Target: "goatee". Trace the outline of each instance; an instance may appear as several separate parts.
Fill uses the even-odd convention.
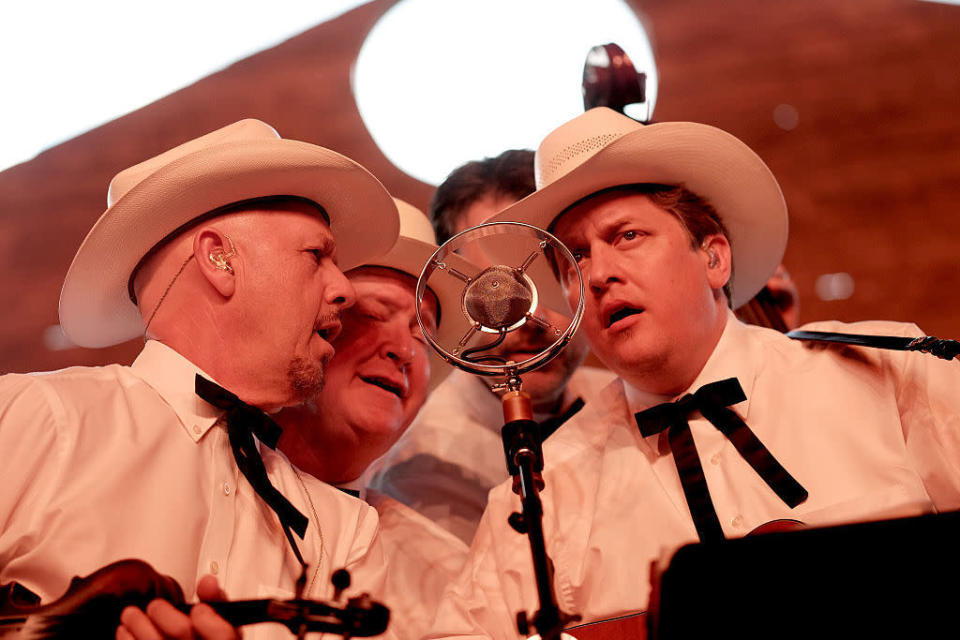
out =
[[[324,383],[324,367],[298,357],[293,359],[289,366],[288,373],[291,389],[296,399],[300,402],[305,402],[315,397],[322,390]]]

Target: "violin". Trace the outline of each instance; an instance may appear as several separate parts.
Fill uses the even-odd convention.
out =
[[[83,578],[75,577],[64,595],[49,604],[39,606],[23,595],[30,592],[15,584],[0,586],[0,639],[38,640],[76,638],[114,638],[122,610],[130,605],[144,608],[152,599],[161,598],[169,601],[181,611],[188,612],[193,605],[185,603],[181,587],[173,578],[159,574],[148,563],[138,560],[128,559],[112,563]],[[342,608],[323,602],[303,599],[283,600],[268,599],[233,601],[211,601],[205,602],[234,627],[263,622],[276,622],[284,625],[293,633],[301,636],[307,632],[324,632],[337,634],[345,638],[375,636],[386,630],[389,620],[389,608],[373,601],[367,593],[349,599]]]

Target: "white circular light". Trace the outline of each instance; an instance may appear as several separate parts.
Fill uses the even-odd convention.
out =
[[[591,47],[614,42],[623,48],[639,73],[645,73],[650,114],[657,97],[657,74],[648,37],[636,15],[623,0],[597,0],[587,3],[570,0],[484,0],[480,1],[404,0],[389,10],[372,29],[358,55],[352,83],[360,114],[377,144],[393,163],[416,178],[435,184],[464,162],[498,154],[509,148],[535,148],[547,133],[583,111],[581,85],[584,62]]]
[[[230,3],[187,0],[166,0],[159,11],[157,5],[123,0],[97,0],[93,2],[66,2],[53,4],[42,2],[5,2],[0,11],[0,58],[6,62],[0,70],[5,95],[0,105],[0,170],[33,157],[40,151],[143,106],[238,61],[358,6],[365,0],[325,0],[319,3],[302,0],[274,0],[268,5],[255,0],[236,0]]]

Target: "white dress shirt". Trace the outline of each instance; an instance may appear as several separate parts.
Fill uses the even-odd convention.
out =
[[[0,503],[0,584],[15,580],[48,602],[62,595],[74,575],[84,576],[118,559],[139,558],[178,581],[188,601],[196,601],[196,581],[205,574],[214,574],[230,599],[292,597],[300,569],[274,513],[257,495],[238,470],[219,411],[194,394],[194,376],[202,371],[160,342],[149,341],[132,366],[75,367],[49,373],[0,376],[0,451],[3,457]],[[372,508],[295,469],[282,454],[260,446],[270,482],[310,520],[304,541],[297,541],[309,568],[306,597],[326,599],[333,595],[328,576],[337,568],[346,567],[354,576],[354,591],[380,589],[384,578],[382,549],[375,539],[378,518]],[[290,634],[276,625],[258,625],[255,632],[274,630],[280,638]]]
[[[925,354],[796,342],[772,330],[744,325],[730,315],[721,340],[688,392],[722,379],[738,377],[748,399],[732,407],[782,465],[809,491],[809,498],[793,510],[783,503],[715,427],[697,413],[689,421],[715,509],[726,537],[739,537],[774,519],[795,519],[811,525],[827,525],[960,509],[960,362],[946,362]],[[633,413],[664,400],[629,389],[618,379],[545,443],[544,528],[548,551],[554,563],[557,598],[563,611],[580,613],[586,623],[647,609],[651,565],[697,537],[665,433],[641,437]],[[517,638],[513,620],[518,609],[533,612],[538,606],[528,543],[507,526],[507,516],[521,506],[507,483],[493,489],[464,570],[445,597],[430,637]],[[914,325],[865,321],[857,324],[821,323],[805,329],[910,336],[923,335]]]
[[[404,504],[374,490],[366,490],[365,500],[377,510],[380,522],[379,540],[382,544],[388,569],[382,600],[391,608],[391,629],[397,638],[417,640],[429,629],[444,591],[462,569],[467,553],[467,546],[458,538]]]
[[[504,421],[501,402],[477,376],[456,369],[431,394],[412,424],[389,452],[374,465],[370,486],[406,504],[469,544],[485,507],[489,490],[508,478],[500,431]],[[616,377],[609,370],[581,366],[571,378],[564,395],[565,408],[579,396],[586,402]],[[548,417],[537,415],[537,421]]]

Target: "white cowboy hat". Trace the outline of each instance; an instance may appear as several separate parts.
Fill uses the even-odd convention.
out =
[[[418,279],[429,259],[438,248],[434,230],[427,216],[421,210],[402,200],[395,198],[400,220],[399,236],[391,249],[385,254],[367,261],[363,266],[379,266],[395,269]],[[465,286],[464,282],[444,273],[437,273],[429,279],[428,287],[437,297],[440,307],[436,339],[446,347],[457,343],[471,325],[462,310],[462,299]],[[428,346],[431,362],[431,389],[441,382],[451,370],[450,365]],[[451,254],[444,259],[451,266],[472,277],[481,269],[461,257]]]
[[[777,181],[759,156],[734,136],[712,126],[686,122],[668,122],[644,125],[609,108],[599,107],[590,110],[555,129],[540,144],[535,157],[537,191],[493,217],[490,221],[518,221],[547,229],[565,209],[582,199],[606,188],[637,183],[656,183],[682,186],[707,200],[714,207],[726,228],[733,252],[732,305],[736,309],[755,295],[780,263],[786,244],[788,229],[787,208]]]
[[[59,311],[62,329],[73,342],[84,347],[105,347],[136,337],[144,332],[140,315],[128,292],[128,281],[140,260],[158,243],[185,224],[209,212],[240,201],[269,196],[294,196],[308,199],[325,208],[336,244],[340,268],[346,270],[388,250],[397,236],[399,225],[395,204],[383,185],[363,167],[342,155],[310,143],[281,138],[270,125],[248,118],[190,141],[116,174],[109,186],[107,208],[84,239],[68,271],[61,294]]]

